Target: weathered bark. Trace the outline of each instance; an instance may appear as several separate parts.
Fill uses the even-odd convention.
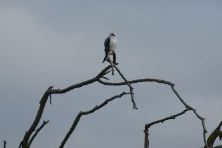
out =
[[[207,145],[208,143],[209,148],[212,148],[216,139],[219,138],[221,141],[222,139],[222,131],[220,129],[222,125],[222,120],[217,127],[209,136],[207,140]],[[205,144],[204,148],[207,148]]]

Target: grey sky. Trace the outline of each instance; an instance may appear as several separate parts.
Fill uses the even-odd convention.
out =
[[[104,55],[103,42],[106,36],[111,32],[116,32],[118,39],[117,59],[120,64],[119,66],[123,73],[130,79],[149,77],[156,77],[174,82],[178,91],[188,103],[195,107],[202,116],[206,117],[206,124],[209,132],[221,121],[222,87],[222,64],[222,2],[218,0],[210,1],[135,1],[104,1],[100,0],[96,1],[46,0],[33,1],[23,0],[19,1],[11,0],[2,0],[0,4],[0,66],[1,70],[0,79],[0,140],[6,139],[9,147],[16,147],[21,139],[25,131],[30,125],[35,115],[40,97],[46,88],[50,85],[60,88],[91,78],[101,70],[106,64],[101,63]],[[129,97],[125,97],[114,102],[92,115],[82,118],[76,130],[67,143],[66,148],[77,147],[124,147],[132,148],[137,147],[143,147],[143,130],[144,124],[168,115],[181,111],[183,107],[167,86],[151,83],[135,85],[136,100],[139,111],[133,111]],[[33,148],[46,147],[52,148],[58,146],[79,110],[87,110],[105,99],[129,89],[125,87],[115,88],[94,84],[84,88],[78,89],[64,95],[53,96],[53,105],[47,107],[43,119],[51,121],[48,126],[42,131],[33,144]],[[201,124],[191,112],[174,121],[170,121],[152,128],[150,132],[151,147],[160,148],[165,147],[196,148],[203,145]],[[112,80],[119,80],[116,75]]]

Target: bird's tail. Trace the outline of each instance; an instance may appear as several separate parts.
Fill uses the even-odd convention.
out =
[[[106,57],[105,56],[102,62],[103,63],[106,61]]]

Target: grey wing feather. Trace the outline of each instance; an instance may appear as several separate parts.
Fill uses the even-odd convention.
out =
[[[109,48],[110,38],[108,38],[110,37],[106,38],[104,42],[105,50],[108,50]]]

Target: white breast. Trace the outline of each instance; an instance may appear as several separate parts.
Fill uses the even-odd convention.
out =
[[[110,50],[115,50],[117,45],[117,41],[116,37],[111,37],[110,39],[110,43],[109,44]]]

